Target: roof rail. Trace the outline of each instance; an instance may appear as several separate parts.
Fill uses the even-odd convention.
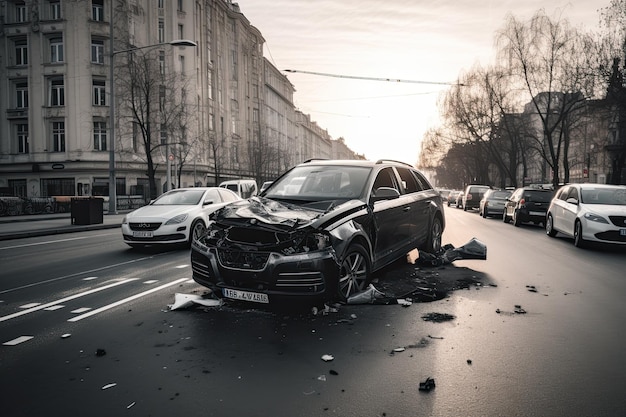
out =
[[[402,164],[410,167],[413,168],[413,166],[405,162],[389,159],[380,159],[376,161],[376,164],[387,163],[391,162],[396,163]]]
[[[319,161],[328,160],[327,158],[313,158],[306,160],[301,163],[307,163],[315,161]]]

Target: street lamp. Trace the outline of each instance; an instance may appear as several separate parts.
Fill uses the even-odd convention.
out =
[[[110,112],[109,116],[110,122],[109,164],[109,205],[108,214],[117,214],[115,160],[115,128],[114,124],[115,110],[115,94],[114,71],[114,56],[120,53],[129,52],[142,49],[167,45],[178,46],[197,46],[196,42],[190,40],[182,39],[173,40],[169,42],[154,44],[122,50],[114,51],[113,10],[113,1],[111,1],[110,14],[110,25],[109,29],[110,41],[109,68],[110,90]],[[168,177],[170,175],[168,169]]]

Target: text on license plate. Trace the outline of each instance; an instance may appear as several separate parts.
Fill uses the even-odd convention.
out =
[[[269,299],[267,294],[244,291],[239,290],[227,289],[226,288],[222,290],[224,297],[239,300],[248,301],[262,303],[269,303]]]
[[[133,233],[133,237],[142,238],[152,238],[153,236],[153,232],[151,231],[134,231]]]
[[[620,236],[626,236],[626,229],[620,229]]]
[[[533,216],[544,216],[547,214],[544,212],[534,211],[530,211],[529,214]]]

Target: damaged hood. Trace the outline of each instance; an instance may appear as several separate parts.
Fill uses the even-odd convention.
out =
[[[312,208],[305,205],[301,205],[269,199],[257,196],[230,204],[215,212],[213,220],[222,224],[240,224],[244,223],[276,230],[291,230],[310,225],[318,226],[331,218],[335,217],[331,212],[339,214],[356,205],[362,207],[363,203],[357,200],[345,202],[339,206],[330,201],[324,203],[316,202],[316,208]]]
[[[266,225],[273,227],[283,229],[289,229],[296,228],[307,225],[325,213],[323,211],[304,208],[295,204],[284,203],[273,200],[260,197],[251,197],[253,198],[232,203],[216,212],[213,219],[220,223],[244,223]]]

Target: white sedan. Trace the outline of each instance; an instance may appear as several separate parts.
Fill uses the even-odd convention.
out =
[[[588,242],[596,242],[618,244],[626,244],[626,185],[584,184],[571,184],[561,187],[552,200],[547,213],[546,224],[546,232],[548,236],[554,237],[558,232],[574,238],[574,245],[581,248]]]
[[[237,194],[225,188],[213,187],[195,187],[174,189],[163,194],[149,204],[133,211],[126,215],[122,222],[122,231],[124,243],[132,247],[137,247],[158,244],[189,244],[204,233],[209,220],[209,215],[216,210],[230,203],[241,199]]]

